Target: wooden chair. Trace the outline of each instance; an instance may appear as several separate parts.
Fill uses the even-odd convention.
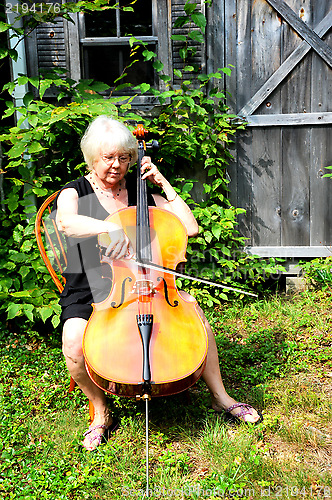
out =
[[[59,231],[57,227],[54,219],[50,217],[52,210],[53,203],[58,193],[57,191],[47,198],[41,206],[37,213],[35,224],[35,234],[39,250],[42,258],[54,282],[60,293],[62,292],[66,281],[62,274],[67,265],[65,239]],[[94,409],[92,403],[89,401],[89,409],[90,423],[93,419],[94,415]],[[70,380],[69,392],[72,392],[76,384],[72,377]]]

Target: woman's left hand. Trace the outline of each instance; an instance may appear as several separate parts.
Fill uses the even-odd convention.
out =
[[[160,173],[157,167],[152,163],[151,158],[152,157],[144,156],[142,159],[141,163],[141,167],[142,179],[147,179],[154,184],[159,186],[162,187],[165,180],[164,176]]]

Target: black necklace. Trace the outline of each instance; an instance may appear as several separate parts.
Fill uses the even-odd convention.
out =
[[[115,199],[119,196],[122,189],[121,185],[122,181],[120,181],[118,191],[114,196],[113,192],[111,195],[108,191],[104,190],[98,186],[96,182],[94,181],[91,172],[89,175],[89,179],[95,190],[99,192],[106,197]]]

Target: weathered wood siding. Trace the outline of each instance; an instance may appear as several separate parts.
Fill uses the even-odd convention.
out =
[[[190,30],[194,30],[194,27],[187,23],[181,27],[174,27],[174,24],[179,17],[186,15],[184,8],[187,0],[171,0],[172,24],[172,35],[183,35],[187,36]],[[188,47],[194,50],[194,55],[186,61],[186,65],[192,64],[198,67],[201,71],[205,64],[205,58],[204,45],[201,44],[193,40],[189,40]],[[182,71],[183,76],[183,80],[193,77],[191,73],[183,72],[184,64],[179,54],[180,49],[186,46],[185,42],[172,40],[172,54],[173,68]],[[175,75],[173,81],[175,85],[179,85],[182,79]],[[200,10],[203,10],[203,8],[201,0],[194,0]]]
[[[324,167],[332,164],[332,99],[331,83],[332,51],[332,0],[213,0],[208,8],[203,0],[193,0],[207,16],[206,46],[191,42],[197,49],[192,61],[204,71],[210,72],[226,65],[234,65],[233,74],[222,83],[232,96],[229,100],[230,109],[244,117],[248,124],[246,131],[239,135],[234,146],[234,161],[229,170],[231,181],[231,201],[237,206],[246,208],[247,212],[241,219],[241,231],[248,239],[248,246],[271,248],[271,255],[277,255],[279,250],[302,246],[305,257],[308,248],[332,246],[332,180],[324,177]],[[38,69],[57,65],[67,67],[71,78],[79,79],[81,74],[79,25],[59,20],[55,23],[40,26],[31,36],[27,45],[29,70],[29,75],[38,75]],[[183,16],[186,0],[153,0],[154,9],[158,9],[156,30],[159,37],[160,56],[170,74],[176,69],[183,70],[183,62],[177,53],[183,41],[170,41],[170,34],[187,34],[190,26],[174,28],[174,23],[179,16]],[[180,79],[175,75],[174,84],[179,85]]]
[[[247,130],[238,137],[234,149],[234,161],[230,168],[232,202],[238,206],[246,208],[247,214],[241,220],[241,230],[248,239],[248,244],[255,247],[271,246],[271,254],[278,254],[274,249],[279,247],[332,245],[332,179],[323,178],[324,167],[332,164],[332,136],[331,132],[332,112],[331,72],[332,60],[331,42],[332,0],[215,0],[210,13],[209,24],[213,33],[223,30],[224,50],[221,54],[219,40],[216,51],[211,34],[208,43],[208,69],[215,69],[219,66],[231,64],[235,66],[231,78],[226,79],[226,85],[232,96],[230,103],[233,110],[247,119],[248,125]]]

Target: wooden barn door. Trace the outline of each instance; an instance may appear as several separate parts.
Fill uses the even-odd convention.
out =
[[[332,0],[214,0],[210,14],[214,33],[219,29],[225,34],[215,44],[211,36],[208,42],[208,69],[215,69],[222,64],[235,66],[230,79],[226,80],[226,86],[233,96],[230,102],[232,109],[249,123],[247,129],[237,140],[234,150],[234,164],[230,167],[232,202],[237,206],[246,208],[247,214],[241,221],[241,230],[254,250],[272,255],[293,255],[296,246],[298,256],[313,256],[332,244],[332,179],[321,177],[327,172],[324,167],[332,164],[332,99],[331,84],[332,51],[331,46]]]

